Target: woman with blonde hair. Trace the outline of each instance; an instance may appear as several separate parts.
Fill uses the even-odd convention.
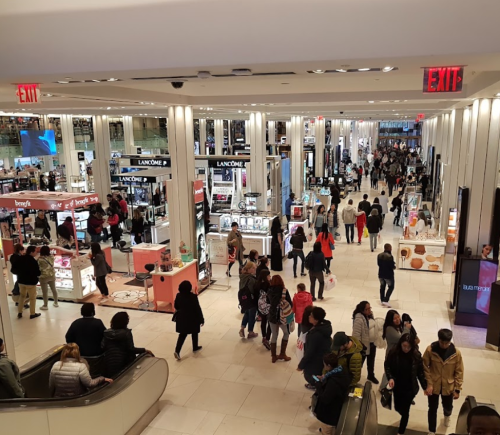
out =
[[[49,384],[50,390],[54,392],[54,397],[67,397],[80,395],[92,388],[105,382],[112,383],[114,380],[102,376],[94,379],[91,378],[87,362],[81,357],[78,345],[74,343],[69,343],[64,346],[61,356],[61,360],[55,363],[52,368],[50,373]]]
[[[255,289],[255,285],[257,281],[255,276],[256,270],[256,264],[250,261],[248,261],[243,268],[240,277],[238,299],[241,311],[244,315],[243,317],[239,334],[241,338],[245,338],[245,329],[248,324],[248,334],[247,338],[254,338],[259,335],[253,331],[256,319],[258,300],[258,294]]]

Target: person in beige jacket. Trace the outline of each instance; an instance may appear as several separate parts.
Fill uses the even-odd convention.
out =
[[[353,205],[353,200],[349,198],[348,204],[342,211],[342,219],[344,223],[345,227],[346,235],[347,242],[348,244],[352,242],[354,243],[354,227],[356,223],[356,217],[364,213],[363,211],[358,212],[356,208]],[[348,236],[350,231],[350,237]]]
[[[236,248],[236,259],[238,259],[240,271],[243,266],[244,254],[245,248],[243,244],[242,234],[238,231],[238,223],[233,222],[231,226],[231,230],[228,236],[227,243],[229,248]],[[231,276],[230,272],[231,268],[234,263],[229,262],[228,269],[227,273],[229,277]]]
[[[437,412],[439,405],[440,394],[444,413],[444,423],[445,427],[449,427],[453,406],[453,401],[459,399],[463,381],[464,367],[461,353],[451,342],[453,335],[452,331],[448,329],[441,329],[438,333],[438,341],[428,346],[423,356],[424,371],[428,386],[425,393],[428,397],[428,417],[429,435],[435,434],[437,425]]]

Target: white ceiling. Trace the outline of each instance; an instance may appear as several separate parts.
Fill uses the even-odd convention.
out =
[[[21,2],[8,2],[0,10],[0,40],[13,42],[0,55],[0,111],[19,111],[15,96],[15,83],[41,83],[42,92],[56,95],[27,110],[48,113],[166,114],[165,106],[176,104],[192,104],[197,116],[244,116],[247,111],[260,110],[270,113],[269,118],[286,118],[293,114],[339,116],[342,110],[347,118],[390,119],[424,113],[429,116],[469,102],[472,98],[493,96],[500,91],[500,29],[497,22],[500,11],[500,2],[488,0],[420,0],[416,2],[405,0],[253,0],[249,2],[229,0],[151,0],[139,2],[132,0],[25,0]],[[422,93],[422,66],[466,65],[462,94],[430,95]],[[250,68],[254,72],[295,72],[285,76],[189,79],[179,91],[164,80],[135,81],[131,78],[196,75],[198,71],[207,70],[214,74],[226,74],[238,67]],[[307,74],[308,70],[321,69],[381,67],[396,66],[398,71],[337,74]],[[120,78],[118,82],[55,84],[67,77],[72,81],[113,78]]]

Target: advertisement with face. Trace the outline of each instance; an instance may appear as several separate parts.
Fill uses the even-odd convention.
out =
[[[194,182],[194,195],[195,219],[196,241],[198,265],[198,280],[201,281],[206,277],[207,271],[207,249],[205,237],[205,229],[204,220],[205,216],[204,207],[204,201],[203,180],[198,180]]]

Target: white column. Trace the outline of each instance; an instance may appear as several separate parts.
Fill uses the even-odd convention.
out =
[[[214,121],[214,125],[215,147],[215,155],[222,155],[223,151],[224,134],[223,129],[223,120],[221,119],[215,119]]]
[[[136,150],[134,141],[133,122],[132,116],[122,116],[123,122],[124,137],[125,149],[125,154],[136,154]]]
[[[168,108],[169,144],[171,159],[173,190],[176,194],[176,198],[168,198],[171,236],[171,249],[176,255],[179,251],[179,244],[182,240],[195,251],[196,246],[194,222],[194,200],[193,183],[195,179],[195,170],[194,149],[192,145],[194,142],[193,115],[191,106],[172,106]]]
[[[201,156],[206,154],[206,150],[205,145],[207,139],[206,124],[206,119],[200,119],[199,122],[200,142],[200,152]]]
[[[334,149],[339,145],[339,141],[341,125],[341,121],[337,119],[336,120],[332,119],[331,122],[331,144]]]
[[[291,144],[291,134],[292,136],[291,129],[291,121],[286,121],[286,144]]]
[[[61,131],[63,143],[62,150],[63,148],[63,153],[60,157],[60,164],[64,164],[68,190],[70,191],[70,177],[79,175],[79,165],[77,153],[75,149],[75,145],[72,115],[60,115]]]
[[[358,163],[358,148],[360,129],[360,125],[359,121],[355,121],[353,126],[353,130],[351,148],[351,159],[354,165]]]
[[[293,116],[291,120],[290,135],[291,133],[290,141],[287,137],[291,146],[291,176],[292,180],[291,187],[293,192],[300,198],[304,189],[303,180],[304,175],[303,160],[304,123],[303,117],[299,116]]]
[[[231,127],[231,120],[227,120],[228,126],[228,146],[232,145]],[[226,121],[225,119],[224,122]]]
[[[8,300],[8,292],[6,288],[6,284],[5,279],[2,279],[0,283],[0,337],[2,337],[5,343],[5,351],[9,356],[9,358],[15,361],[16,360],[15,351],[15,347],[9,309],[9,304],[13,302]]]
[[[315,176],[320,177],[324,177],[324,171],[325,143],[325,118],[321,119],[316,119],[315,124]]]
[[[247,172],[248,177],[247,182],[251,188],[248,191],[260,193],[261,195],[257,200],[257,210],[266,210],[267,206],[267,187],[266,154],[266,138],[265,129],[266,123],[265,114],[261,112],[250,113],[249,128],[250,158],[250,173]]]
[[[95,147],[95,159],[92,164],[92,170],[94,178],[94,185],[95,191],[99,196],[101,203],[106,200],[106,195],[111,192],[111,186],[109,162],[111,155],[110,137],[109,126],[109,121],[106,115],[93,116],[94,139]]]
[[[269,121],[267,122],[268,130],[268,143],[271,145],[275,145],[276,141],[276,126],[275,121]]]
[[[341,136],[344,136],[344,144],[342,149],[346,149],[350,150],[351,146],[351,138],[350,140],[351,134],[351,123],[353,123],[349,120],[346,120],[342,121],[342,129]]]

